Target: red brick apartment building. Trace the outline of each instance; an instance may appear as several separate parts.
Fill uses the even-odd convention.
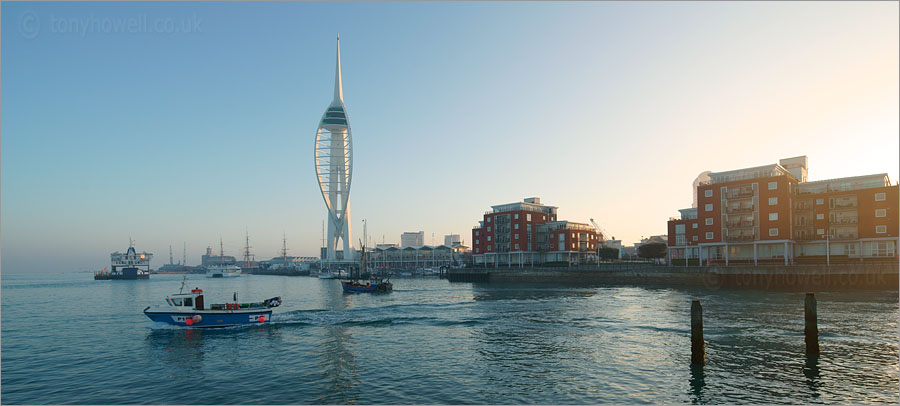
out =
[[[596,261],[596,252],[600,239],[599,233],[588,224],[557,220],[557,207],[544,205],[535,196],[520,202],[492,206],[492,210],[485,213],[482,220],[472,231],[472,254],[475,265],[500,266],[519,266],[557,262],[582,263]]]
[[[681,210],[681,219],[670,219],[668,223],[669,257],[673,264],[738,264],[781,263],[785,264],[866,262],[890,260],[896,261],[898,240],[898,184],[891,185],[887,173],[807,182],[807,156],[782,159],[778,164],[713,173],[698,185],[696,207]]]

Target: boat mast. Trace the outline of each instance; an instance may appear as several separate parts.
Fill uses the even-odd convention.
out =
[[[170,263],[168,264],[172,265],[174,264],[173,257],[172,247],[170,244],[169,248],[170,252]]]
[[[186,267],[186,242],[183,242],[183,260],[182,265]]]
[[[224,255],[224,251],[223,244],[221,236],[220,237],[220,261],[223,266],[225,264]]]

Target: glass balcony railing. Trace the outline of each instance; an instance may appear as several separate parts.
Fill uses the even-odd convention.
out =
[[[858,218],[834,218],[836,219],[831,219],[829,220],[829,224],[837,225],[844,224],[858,224]]]

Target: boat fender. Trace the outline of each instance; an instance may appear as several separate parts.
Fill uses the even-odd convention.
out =
[[[202,317],[199,315],[195,315],[191,318],[194,323],[200,323],[202,321]]]
[[[191,326],[193,323],[193,319],[191,318],[187,318],[185,319],[185,323],[187,326]]]
[[[260,324],[261,323],[266,321],[266,317],[264,316],[259,316],[258,320],[259,320]]]

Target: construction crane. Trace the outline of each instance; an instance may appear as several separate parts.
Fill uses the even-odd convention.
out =
[[[606,241],[608,233],[601,227],[598,224],[592,217],[590,220],[593,226],[599,234],[600,242],[600,244],[605,246],[604,242]]]

